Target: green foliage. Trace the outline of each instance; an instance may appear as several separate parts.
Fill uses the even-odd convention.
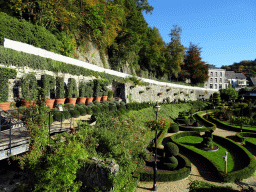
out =
[[[47,99],[51,98],[50,97],[50,91],[54,90],[56,83],[56,81],[53,76],[45,74],[43,75],[41,75],[42,86],[41,88],[43,89],[42,98]]]
[[[223,89],[220,90],[219,93],[220,91],[220,96],[222,100],[227,101],[234,100],[238,98],[238,91],[237,91],[233,88],[232,87],[230,84],[227,88]]]
[[[78,110],[74,109],[70,111],[71,116],[75,118],[79,117],[80,116],[80,112]]]
[[[37,99],[36,98],[38,93],[37,90],[37,81],[35,75],[31,73],[28,74],[23,76],[21,80],[21,86],[22,92],[22,96],[25,101],[29,101]]]
[[[60,99],[64,99],[65,98],[64,93],[64,78],[62,77],[56,77],[56,98]]]
[[[0,12],[0,23],[1,27],[0,32],[0,40],[2,44],[3,40],[2,37],[4,36],[12,40],[18,41],[36,46],[56,53],[62,53],[61,50],[63,46],[62,42],[58,40],[55,36],[44,28],[45,27],[38,26],[24,20],[19,20],[13,17],[7,15],[6,13]]]
[[[8,98],[9,87],[8,83],[9,84],[8,80],[11,79],[17,78],[16,77],[17,73],[15,69],[11,69],[3,67],[0,67],[0,102],[7,102]]]
[[[76,109],[78,110],[81,116],[87,115],[86,114],[86,110],[82,107],[77,107]]]
[[[79,85],[79,97],[86,97],[86,83],[84,82],[80,82]]]
[[[68,81],[67,87],[66,98],[77,98],[78,96],[77,90],[77,86],[76,82],[74,78],[69,78]]]
[[[113,98],[114,91],[109,90],[108,93],[108,98]]]
[[[169,132],[172,133],[177,133],[179,130],[179,125],[175,123],[173,123],[170,125]]]
[[[89,98],[87,97],[93,97],[93,89],[94,85],[93,81],[90,81],[86,83],[85,96],[85,97]]]
[[[63,112],[65,119],[67,119],[71,118],[71,116],[70,112],[66,111]]]
[[[170,126],[170,120],[168,120],[168,119],[164,117],[159,117],[161,118],[156,119],[158,120],[154,119],[149,119],[147,123],[147,125],[149,128],[149,129],[153,131],[158,130],[163,130],[167,128],[167,130]]]
[[[220,93],[219,92],[215,92],[213,95],[213,105],[216,106],[220,106],[220,100],[221,102]]]
[[[164,146],[165,156],[177,156],[179,152],[179,148],[178,147],[175,143],[171,142],[167,142]]]
[[[53,115],[54,119],[60,122],[65,120],[66,118],[65,114],[61,112],[54,112]]]
[[[206,62],[201,61],[201,55],[200,57],[201,52],[201,48],[198,48],[198,46],[191,43],[190,44],[190,45],[186,52],[185,61],[184,59],[184,64],[182,67],[182,69],[187,71],[189,74],[190,79],[192,84],[201,83],[203,83],[209,78],[208,73],[208,66],[204,63]]]

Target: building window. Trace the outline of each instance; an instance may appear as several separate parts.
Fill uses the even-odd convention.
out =
[[[215,83],[217,83],[217,78],[215,78]]]
[[[213,82],[213,78],[210,78],[210,82]]]
[[[215,84],[215,89],[217,89],[217,84]]]
[[[217,72],[215,72],[215,76],[217,76]]]
[[[222,84],[220,84],[219,87],[219,89],[222,89]]]
[[[222,78],[220,78],[219,83],[222,83]]]
[[[213,87],[213,84],[210,84],[210,89],[214,88]]]
[[[205,84],[205,87],[207,87],[207,84]]]
[[[213,72],[211,72],[210,74],[211,78],[213,76]]]
[[[220,72],[220,76],[222,77],[222,72]]]

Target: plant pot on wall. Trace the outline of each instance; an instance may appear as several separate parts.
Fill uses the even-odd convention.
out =
[[[85,103],[87,98],[85,97],[78,97],[77,99],[77,103]]]
[[[10,104],[12,102],[3,102],[5,103],[0,103],[0,108],[5,111],[8,111],[9,110]]]
[[[96,96],[92,98],[94,99],[93,100],[95,101],[99,101],[100,103],[102,96]]]
[[[88,97],[86,101],[86,104],[89,104],[87,103],[93,102],[93,97]]]
[[[67,98],[67,102],[70,103],[71,103],[75,106],[77,98]]]
[[[22,106],[26,106],[24,107],[28,108],[32,106],[35,105],[36,102],[34,101],[29,101],[21,100],[21,101]]]
[[[52,109],[55,101],[55,99],[49,99],[45,100],[46,105],[50,106],[50,109]]]
[[[57,98],[59,99],[55,99],[55,105],[61,104],[65,104],[64,103],[66,99],[64,98],[65,99],[61,99]]]
[[[101,101],[106,101],[108,97],[109,96],[102,96]]]

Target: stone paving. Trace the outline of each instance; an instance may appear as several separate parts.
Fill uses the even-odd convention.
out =
[[[204,181],[207,182],[211,183],[215,185],[224,186],[230,186],[235,189],[240,190],[240,189],[237,184],[231,183],[223,183],[211,175],[209,170],[207,168],[203,163],[198,161],[194,158],[186,155],[190,160],[192,165],[191,169],[191,173],[188,178],[182,179],[184,180],[169,182],[157,182],[157,191],[160,192],[169,192],[167,191],[176,192],[188,192],[189,190],[189,183],[194,180]],[[235,136],[236,132],[226,130],[218,128],[217,127],[213,134],[229,138],[231,138],[231,139]],[[151,191],[153,186],[153,181],[151,182],[140,182],[136,190],[136,192],[144,192]],[[253,175],[253,176],[249,178],[242,181],[241,184],[244,185],[249,185],[254,188],[255,191],[256,189],[256,174]],[[256,150],[250,148],[250,152],[256,157]],[[165,137],[169,137],[174,133],[167,133]]]

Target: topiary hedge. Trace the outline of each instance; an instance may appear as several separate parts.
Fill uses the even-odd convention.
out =
[[[176,169],[176,170],[171,171],[157,172],[157,180],[158,182],[177,181],[186,178],[190,175],[191,171],[191,163],[189,159],[184,156],[180,154],[179,153],[176,157],[179,163],[177,168]],[[140,181],[153,181],[154,177],[153,171],[138,170],[134,173],[134,177],[136,177],[140,179]],[[138,175],[139,173],[139,177]]]
[[[78,110],[74,109],[70,111],[71,116],[75,118],[79,117],[80,116],[80,112]]]
[[[246,140],[245,137],[249,137],[256,138],[256,133],[248,132],[239,132],[241,133],[236,133],[236,135],[238,139],[240,142],[244,142],[245,139],[245,145],[253,148],[256,148],[256,144],[255,144],[251,142]]]
[[[11,69],[4,67],[0,67],[0,102],[7,102],[8,98],[9,84],[8,80],[11,79],[15,79],[17,75],[17,71],[15,69]]]
[[[226,173],[220,168],[218,164],[202,155],[197,152],[187,148],[186,146],[179,143],[175,141],[177,139],[181,137],[188,136],[200,136],[200,133],[192,131],[190,132],[183,132],[175,134],[170,137],[172,142],[176,143],[179,146],[180,150],[184,152],[192,155],[204,162],[211,168],[212,172],[212,174],[214,174],[218,175],[222,182],[233,182],[237,180],[241,180],[249,177],[255,172],[256,168],[256,161],[252,155],[248,150],[231,140],[226,138],[214,135],[213,136],[213,140],[220,145],[229,146],[229,148],[233,150],[242,157],[245,164],[245,167],[239,170]]]
[[[206,129],[211,130],[209,129],[214,130],[216,129],[216,125],[213,123],[207,120],[203,117],[201,115],[206,113],[206,111],[201,111],[203,112],[199,112],[194,115],[194,117],[206,127]]]
[[[65,114],[64,116],[63,112],[54,112],[53,115],[53,117],[55,120],[60,122],[65,120]]]

